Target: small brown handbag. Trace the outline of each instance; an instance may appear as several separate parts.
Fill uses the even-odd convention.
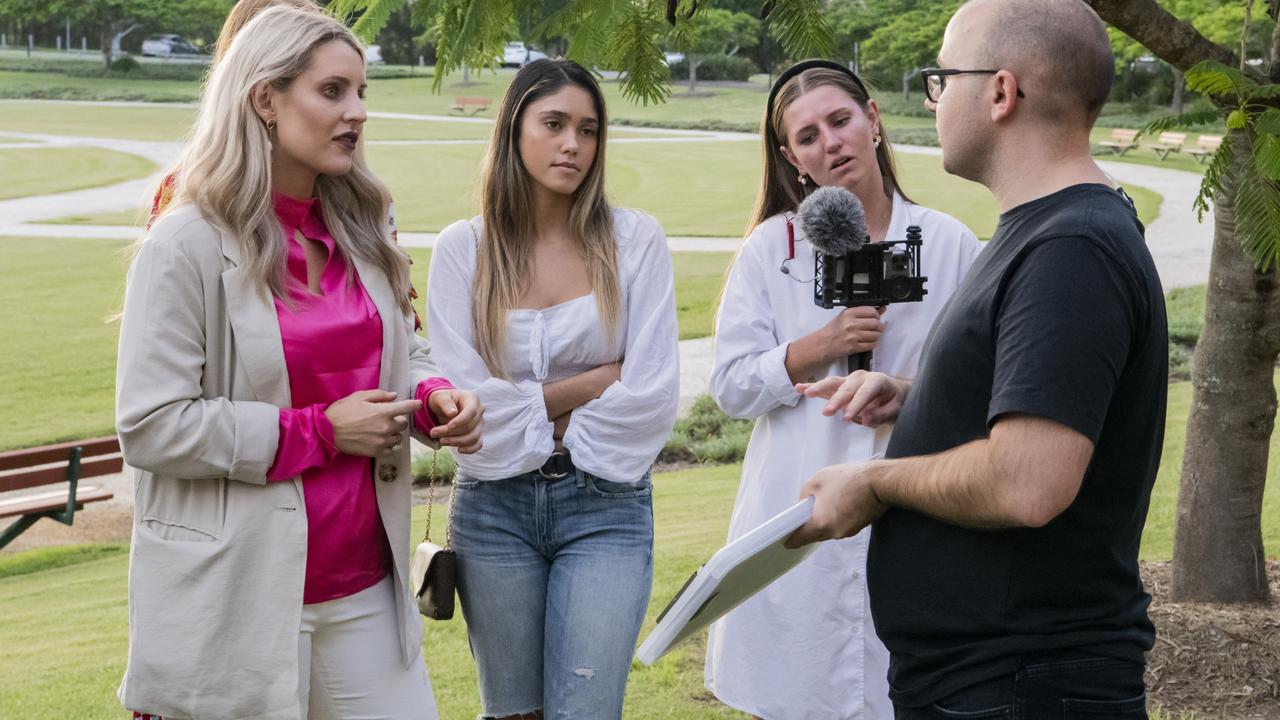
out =
[[[424,537],[415,550],[410,569],[413,588],[421,615],[434,620],[449,620],[454,616],[457,563],[456,553],[451,547],[451,533],[454,520],[454,511],[456,495],[456,483],[452,483],[449,501],[448,522],[444,547],[430,541],[431,517],[434,501],[436,481],[436,458],[433,454],[429,477],[428,510]]]

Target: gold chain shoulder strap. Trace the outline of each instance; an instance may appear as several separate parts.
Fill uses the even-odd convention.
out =
[[[442,449],[432,451],[431,465],[429,471],[428,496],[428,511],[423,542],[430,542],[430,532],[437,474],[437,453],[446,451]],[[456,468],[455,477],[451,485],[444,549],[451,549],[451,541],[456,503]]]

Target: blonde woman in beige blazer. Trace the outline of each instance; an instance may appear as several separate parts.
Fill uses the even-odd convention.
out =
[[[423,658],[421,620],[407,587],[410,503],[409,435],[471,453],[480,448],[481,409],[476,396],[442,381],[409,311],[407,260],[386,234],[388,194],[364,164],[358,140],[363,126],[363,53],[360,44],[338,21],[319,13],[277,7],[246,25],[210,78],[175,190],[175,200],[140,245],[129,275],[121,330],[117,382],[117,426],[126,462],[136,470],[134,526],[130,562],[130,648],[120,699],[136,715],[219,720],[367,717],[436,718]],[[303,408],[298,393],[314,393],[299,369],[300,356],[324,363],[362,340],[372,343],[368,388]],[[358,310],[340,319],[341,301]],[[327,515],[312,514],[323,499]]]

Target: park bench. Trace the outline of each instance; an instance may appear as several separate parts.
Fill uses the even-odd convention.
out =
[[[1138,147],[1137,137],[1140,132],[1136,130],[1120,129],[1112,129],[1111,141],[1105,141],[1098,143],[1103,147],[1107,148],[1114,154],[1123,156],[1129,150]]]
[[[107,500],[113,497],[111,492],[103,488],[78,484],[81,478],[114,474],[122,471],[123,462],[117,437],[112,436],[0,453],[0,518],[19,517],[0,534],[0,548],[4,547],[41,518],[47,517],[71,526],[75,512],[89,503]],[[21,492],[35,488],[43,488],[39,493]]]
[[[1196,148],[1187,149],[1187,153],[1195,158],[1198,163],[1203,163],[1205,158],[1215,153],[1221,145],[1223,137],[1219,135],[1201,135],[1198,139]]]
[[[1162,161],[1166,159],[1170,154],[1180,152],[1186,140],[1186,133],[1172,132],[1162,132],[1156,142],[1147,146],[1154,150]]]
[[[480,112],[486,111],[492,105],[492,99],[484,97],[456,97],[451,109],[472,116]]]

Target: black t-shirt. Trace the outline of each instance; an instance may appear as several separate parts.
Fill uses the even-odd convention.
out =
[[[1078,495],[1067,510],[1040,529],[970,530],[896,507],[874,523],[868,562],[871,607],[877,631],[891,652],[890,681],[893,701],[910,706],[930,704],[974,683],[1016,670],[1020,654],[1070,647],[1141,662],[1155,640],[1137,565],[1139,544],[1162,448],[1167,388],[1167,329],[1163,293],[1138,220],[1126,196],[1100,184],[1072,186],[1002,213],[996,232],[932,328],[915,382],[897,422],[886,457],[936,454],[986,436],[1003,414],[1018,413],[1048,418],[1078,431],[1094,441],[1095,450]]]

